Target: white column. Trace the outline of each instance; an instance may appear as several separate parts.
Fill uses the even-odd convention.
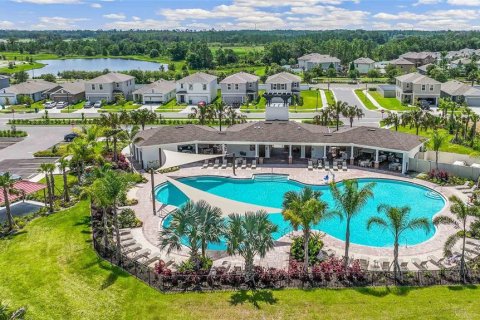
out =
[[[408,162],[409,158],[408,153],[404,153],[402,159],[402,174],[406,174],[407,172]]]
[[[354,165],[354,147],[352,144],[351,148],[350,161],[350,165]]]
[[[195,153],[198,154],[198,144],[195,144]]]
[[[265,145],[265,158],[270,158],[270,145]]]
[[[303,160],[305,157],[305,153],[306,153],[305,151],[306,147],[302,145],[301,148],[301,154],[300,156]]]
[[[255,144],[255,157],[258,158],[259,156],[259,145],[257,144]]]
[[[327,147],[325,144],[323,147],[323,158],[326,159],[327,157]]]
[[[377,170],[379,167],[379,151],[377,148],[375,151],[375,159],[374,166]]]
[[[291,159],[292,155],[292,145],[289,145],[289,156]]]
[[[226,152],[226,145],[224,144],[222,144],[222,154],[225,154]]]

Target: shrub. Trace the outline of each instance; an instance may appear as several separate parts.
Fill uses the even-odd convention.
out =
[[[324,245],[322,239],[321,241],[322,236],[318,233],[312,233],[309,239],[309,264],[312,265],[317,261],[317,256]],[[290,249],[290,255],[294,260],[303,262],[304,258],[304,240],[303,236],[293,237],[293,242]]]
[[[181,262],[177,269],[179,273],[189,273],[201,271],[201,273],[206,272],[208,272],[211,268],[213,264],[213,262],[210,258],[206,257],[205,258],[201,257],[192,257],[188,259],[188,260]]]
[[[120,213],[118,218],[119,220],[119,224],[120,228],[133,228],[140,227],[142,226],[142,222],[135,216],[135,213],[133,209],[127,208],[128,209],[123,209]]]

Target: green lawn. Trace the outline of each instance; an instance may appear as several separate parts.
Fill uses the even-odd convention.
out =
[[[157,112],[168,112],[175,113],[183,110],[186,106],[186,104],[182,105],[178,105],[176,99],[172,99],[166,103],[162,105],[155,110]]]
[[[128,101],[124,104],[126,105],[121,106],[114,103],[110,104],[106,104],[101,107],[98,111],[101,112],[119,112],[125,110],[127,111],[132,110],[138,109],[140,106],[140,105],[135,103],[132,101]]]
[[[377,110],[378,108],[367,98],[362,89],[356,89],[355,92],[360,101],[364,104],[367,109],[372,110]]]
[[[63,185],[64,187],[63,179],[63,175],[59,174],[58,175],[54,175],[55,187],[55,195],[59,197],[63,196]],[[44,197],[44,191],[42,190],[28,196],[38,201],[42,202],[45,200]],[[69,174],[67,174],[67,185],[70,187],[76,184],[77,180],[78,180],[76,176]],[[43,178],[38,182],[45,184],[46,184],[46,182],[45,178]]]
[[[414,109],[417,107],[410,107],[402,105],[402,104],[398,99],[394,98],[385,98],[377,91],[371,91],[370,94],[382,107],[389,110],[400,111],[409,111]]]
[[[241,291],[237,292],[162,294],[98,258],[91,247],[88,203],[82,202],[71,209],[32,221],[23,231],[9,240],[0,240],[0,297],[14,307],[27,306],[29,319],[319,319],[476,319],[480,313],[478,286],[413,288],[366,288],[342,290],[261,290],[255,293]]]
[[[330,90],[325,90],[324,89],[327,100],[327,104],[329,105],[331,105],[335,104],[335,98],[332,91]]]
[[[472,148],[465,146],[448,142],[439,150],[441,151],[461,154],[465,154],[475,156],[480,156],[480,152],[475,150]],[[411,129],[408,127],[401,127],[401,125],[398,129],[399,132],[403,132],[408,133],[415,135],[416,133],[415,127]],[[433,133],[433,130],[426,131],[419,129],[419,136],[425,137],[430,139]],[[454,135],[449,135],[446,129],[440,129],[439,132],[448,136],[448,141],[451,141],[454,137]],[[434,150],[428,145],[427,143],[428,150]],[[390,129],[394,131],[394,128]]]
[[[8,108],[0,110],[0,113],[12,113],[13,109],[17,113],[34,113],[37,108],[39,111],[44,110],[44,105],[42,104],[46,101],[45,100],[41,100],[34,103],[30,106],[22,105],[13,105],[8,107]]]
[[[81,101],[75,104],[71,105],[61,110],[61,113],[71,113],[83,108],[83,106],[85,102],[83,101]]]

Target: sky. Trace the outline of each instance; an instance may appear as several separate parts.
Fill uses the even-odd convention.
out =
[[[306,30],[347,29],[383,30],[391,29],[414,30],[480,30],[480,0],[178,0],[174,1],[168,0],[0,0],[0,29],[40,30],[101,29],[178,29],[203,30],[207,29],[226,30],[241,30],[246,29],[268,30],[283,29]]]

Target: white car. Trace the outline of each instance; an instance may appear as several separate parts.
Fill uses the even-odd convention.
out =
[[[56,106],[57,109],[62,109],[66,107],[67,105],[67,103],[62,101],[61,101],[57,103]]]
[[[56,102],[50,101],[45,103],[44,104],[45,109],[51,109],[55,108],[56,104]]]
[[[95,101],[94,108],[101,108],[102,104],[102,102],[101,101],[97,101],[96,103]]]

